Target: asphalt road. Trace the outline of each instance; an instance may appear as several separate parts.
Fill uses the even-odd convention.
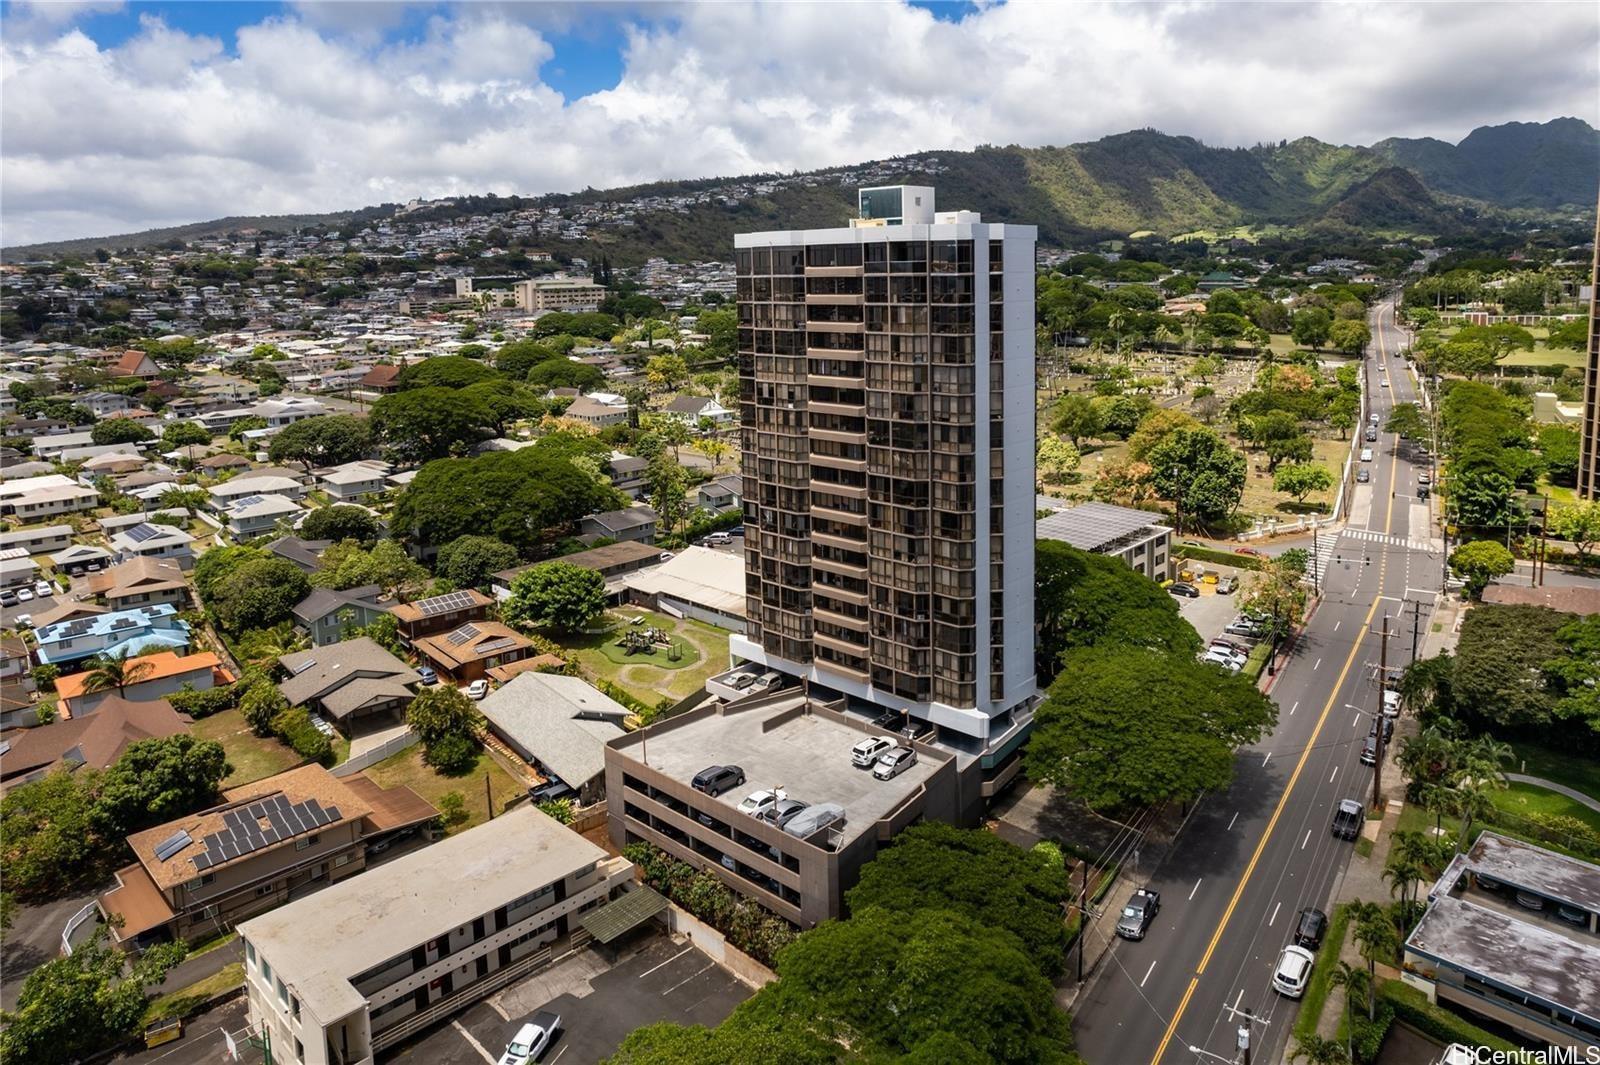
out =
[[[1229,1061],[1237,1056],[1238,1010],[1254,1013],[1253,1058],[1259,1062],[1281,1062],[1299,1004],[1271,991],[1271,974],[1301,908],[1325,905],[1354,845],[1331,836],[1332,811],[1339,799],[1372,797],[1372,770],[1358,763],[1371,718],[1349,707],[1376,712],[1381,699],[1376,678],[1384,618],[1390,619],[1389,663],[1395,667],[1410,659],[1411,601],[1422,601],[1422,631],[1442,578],[1437,544],[1431,544],[1426,502],[1417,502],[1411,453],[1393,434],[1379,433],[1369,484],[1356,486],[1348,523],[1338,536],[1320,537],[1317,550],[1323,597],[1270,691],[1280,711],[1277,729],[1257,746],[1240,750],[1231,788],[1202,798],[1186,829],[1149,881],[1162,895],[1163,909],[1143,942],[1118,941],[1076,1007],[1075,1028],[1080,1054],[1093,1065],[1134,1065],[1212,1061],[1189,1050],[1193,1046]],[[1414,385],[1397,353],[1407,343],[1387,302],[1373,314],[1374,341],[1364,363],[1369,408],[1385,419],[1391,404],[1416,400]]]

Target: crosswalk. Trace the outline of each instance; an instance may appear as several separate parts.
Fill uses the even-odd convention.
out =
[[[1432,552],[1440,549],[1433,541],[1404,538],[1371,530],[1347,528],[1341,532],[1341,536],[1419,552]]]

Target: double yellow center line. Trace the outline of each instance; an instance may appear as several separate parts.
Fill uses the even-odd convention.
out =
[[[1167,1026],[1151,1060],[1151,1065],[1159,1065],[1198,985],[1199,977],[1203,975],[1279,821],[1304,768],[1362,646],[1362,637],[1370,627],[1382,597],[1382,585],[1386,573],[1387,557],[1380,554],[1379,593],[1373,600],[1362,624],[1362,636],[1357,637],[1291,775],[1220,920],[1171,1020]],[[1385,532],[1391,525],[1397,462],[1391,462],[1390,475],[1391,494],[1385,520]],[[1380,356],[1385,365],[1383,372],[1388,377],[1388,361],[1380,315],[1377,337]]]

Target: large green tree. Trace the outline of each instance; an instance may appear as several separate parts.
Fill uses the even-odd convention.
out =
[[[292,461],[301,464],[308,472],[314,468],[348,463],[364,457],[372,446],[370,427],[366,418],[352,415],[325,415],[301,420],[284,427],[272,437],[268,450],[270,461],[277,463]]]
[[[510,597],[502,607],[503,615],[510,624],[547,627],[564,632],[574,632],[586,626],[604,610],[606,602],[605,580],[599,571],[556,560],[534,566],[517,575],[512,581]]]
[[[1499,542],[1490,540],[1480,540],[1466,543],[1454,550],[1449,557],[1449,564],[1452,572],[1465,581],[1467,594],[1478,599],[1489,582],[1498,577],[1510,573],[1514,569],[1515,559],[1509,550]]]
[[[1152,470],[1152,481],[1159,494],[1177,505],[1182,517],[1209,522],[1219,521],[1231,514],[1241,500],[1246,477],[1245,457],[1232,448],[1214,431],[1204,428],[1177,430],[1151,450],[1147,461]]]
[[[1046,684],[1056,676],[1062,654],[1069,649],[1100,644],[1131,645],[1179,655],[1194,655],[1203,644],[1192,626],[1182,617],[1174,600],[1155,582],[1116,559],[1080,550],[1057,540],[1041,539],[1035,545],[1035,613],[1039,631],[1036,641],[1039,682]]]
[[[401,389],[424,389],[438,387],[453,389],[461,389],[486,380],[494,380],[500,376],[495,369],[477,360],[458,355],[432,357],[404,367],[396,377]]]
[[[1541,606],[1483,604],[1470,609],[1464,617],[1448,686],[1455,708],[1471,720],[1492,726],[1522,728],[1545,726],[1551,721],[1554,697],[1542,671],[1543,664],[1562,655],[1565,649],[1556,634],[1572,617]]]
[[[249,629],[268,628],[289,618],[293,607],[309,593],[311,585],[308,576],[292,562],[251,547],[221,547],[205,552],[196,563],[195,580],[203,602],[218,626],[230,634],[237,635]]]
[[[0,1059],[33,1065],[64,1065],[96,1056],[139,1032],[148,1003],[147,990],[158,985],[187,952],[182,944],[157,944],[132,957],[109,946],[103,929],[89,943],[78,946],[71,954],[49,960],[28,975],[20,991],[15,1012],[0,1014]]]
[[[435,562],[435,573],[462,588],[485,588],[495,573],[510,569],[518,564],[519,556],[514,547],[492,537],[473,535],[465,535],[445,544],[440,550]]]
[[[111,445],[129,443],[141,443],[154,439],[155,434],[139,422],[131,418],[121,417],[100,419],[90,431],[92,442],[96,445]]]
[[[456,454],[464,454],[489,433],[494,423],[494,416],[483,403],[462,390],[446,387],[423,387],[382,396],[373,406],[370,422],[373,433],[397,459],[408,462],[424,462]]]
[[[93,817],[98,829],[106,838],[119,838],[212,804],[216,800],[220,783],[231,769],[221,744],[184,734],[133,742],[100,777]]]
[[[1085,440],[1096,438],[1104,427],[1099,410],[1089,397],[1079,394],[1067,394],[1059,400],[1053,412],[1052,428],[1058,433],[1068,438],[1076,448]]]
[[[379,532],[379,524],[375,515],[365,508],[347,504],[339,504],[317,509],[306,516],[299,529],[299,535],[305,539],[338,541],[349,540],[370,543],[377,539]]]
[[[1105,645],[1072,650],[1064,658],[1064,667],[1036,714],[1035,732],[1024,757],[1029,779],[1058,786],[1091,807],[1101,809],[1194,798],[1200,791],[1226,786],[1232,778],[1234,748],[1257,740],[1276,722],[1276,707],[1242,676],[1225,674],[1188,656],[1164,654],[1143,648]]]
[[[920,912],[949,909],[984,925],[1011,933],[1044,975],[1054,978],[1062,973],[1068,937],[1061,919],[1061,905],[1070,893],[1064,866],[1041,853],[1021,848],[986,831],[963,829],[935,821],[911,827],[897,836],[891,846],[862,868],[860,881],[845,896],[851,914],[878,907],[913,920]]]

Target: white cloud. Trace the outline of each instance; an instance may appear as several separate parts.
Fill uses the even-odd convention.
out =
[[[0,51],[4,243],[120,232],[232,214],[322,211],[460,192],[535,193],[667,178],[811,168],[934,148],[966,148],[981,143],[1063,144],[1147,125],[1223,145],[1311,135],[1344,144],[1426,134],[1456,140],[1476,125],[1572,114],[1596,122],[1598,25],[1586,5],[1543,5],[1536,20],[1512,5],[1207,4],[989,5],[953,24],[918,8],[877,4],[730,3],[653,6],[473,4],[425,14],[403,41],[384,37],[411,12],[395,4],[313,4],[241,29],[231,43],[183,33],[147,15],[135,37],[101,49],[50,4],[14,7]],[[540,67],[561,62],[546,35],[567,32],[596,13],[629,24],[620,84],[569,103],[539,79]]]

